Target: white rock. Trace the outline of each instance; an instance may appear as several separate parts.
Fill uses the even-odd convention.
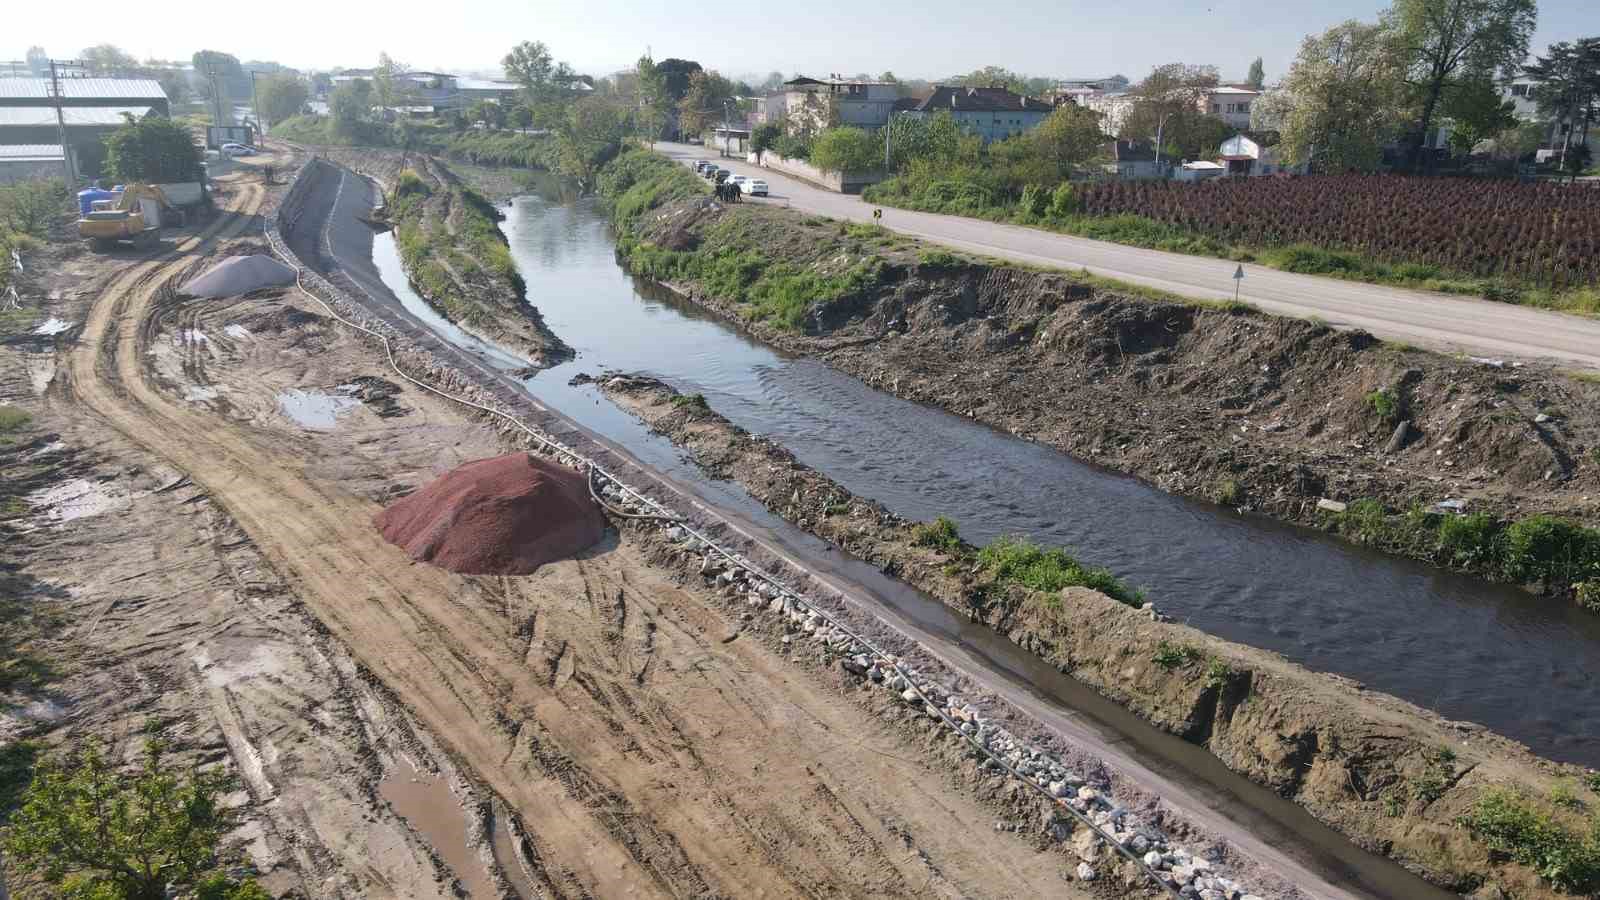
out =
[[[1086,863],[1080,862],[1076,870],[1076,876],[1081,881],[1091,881],[1095,879],[1096,875],[1095,870]]]
[[[1048,789],[1053,797],[1062,798],[1068,796],[1070,789],[1064,782],[1056,781],[1048,784]]]
[[[1158,868],[1163,864],[1164,860],[1160,853],[1152,850],[1144,854],[1143,859],[1144,864],[1151,868]]]
[[[908,688],[901,693],[901,698],[907,702],[915,702],[920,699],[915,690]]]
[[[1077,795],[1080,800],[1087,802],[1092,802],[1099,799],[1099,792],[1092,788],[1087,786],[1078,788]]]

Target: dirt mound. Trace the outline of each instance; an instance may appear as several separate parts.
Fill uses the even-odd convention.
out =
[[[571,557],[600,540],[606,525],[581,474],[522,452],[462,465],[377,514],[373,520],[386,539],[415,558],[461,574],[529,574],[545,563]]]
[[[228,258],[185,284],[181,292],[195,297],[210,298],[237,296],[259,289],[293,284],[296,276],[294,269],[268,256],[258,254]]]

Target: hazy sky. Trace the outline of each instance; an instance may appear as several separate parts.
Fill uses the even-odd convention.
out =
[[[140,57],[185,58],[202,47],[303,68],[372,66],[380,49],[417,68],[493,69],[508,48],[521,39],[540,40],[579,71],[601,76],[629,64],[649,47],[657,58],[691,58],[731,76],[775,70],[813,74],[893,71],[903,77],[937,78],[993,64],[1030,74],[1093,78],[1119,72],[1137,80],[1155,64],[1174,61],[1216,64],[1225,78],[1242,78],[1251,59],[1262,55],[1270,81],[1283,73],[1304,36],[1348,18],[1372,19],[1388,4],[1382,0],[1328,0],[1288,3],[1253,0],[1162,0],[1113,4],[1092,0],[1023,0],[999,5],[963,0],[923,0],[897,3],[819,0],[796,5],[804,14],[730,4],[604,0],[465,0],[455,3],[352,3],[347,0],[277,0],[268,4],[223,2],[158,4],[158,10],[129,15],[126,2],[80,1],[67,8],[21,0],[7,14],[0,58],[20,59],[36,43],[58,58],[76,55],[84,46],[110,41]],[[1553,41],[1600,33],[1600,12],[1594,0],[1542,0],[1535,51]]]

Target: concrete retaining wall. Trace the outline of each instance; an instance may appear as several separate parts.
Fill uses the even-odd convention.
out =
[[[882,171],[866,172],[836,173],[825,172],[804,160],[787,158],[769,150],[759,154],[752,154],[748,161],[836,192],[853,194],[859,193],[866,187],[884,180],[889,176]]]

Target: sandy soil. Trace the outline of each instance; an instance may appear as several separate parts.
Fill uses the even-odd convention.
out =
[[[428,395],[387,382],[377,354],[289,291],[216,301],[187,301],[171,289],[208,255],[259,251],[259,217],[278,193],[241,176],[225,183],[226,217],[167,243],[161,256],[85,258],[40,287],[41,311],[81,325],[57,339],[9,342],[0,352],[5,397],[35,414],[27,439],[7,451],[40,489],[26,516],[7,522],[6,559],[32,601],[60,616],[62,631],[47,646],[62,670],[44,689],[5,699],[4,735],[29,734],[60,748],[95,733],[130,754],[146,727],[170,736],[187,757],[236,769],[248,814],[239,849],[275,892],[322,897],[544,896],[1080,896],[1064,853],[994,826],[995,808],[960,789],[918,738],[868,704],[842,701],[847,684],[806,674],[763,643],[743,640],[708,590],[650,562],[648,548],[617,532],[583,557],[516,578],[466,578],[412,563],[369,525],[381,503],[466,460],[505,452],[499,435]],[[1103,881],[1091,893],[1122,894]]]

